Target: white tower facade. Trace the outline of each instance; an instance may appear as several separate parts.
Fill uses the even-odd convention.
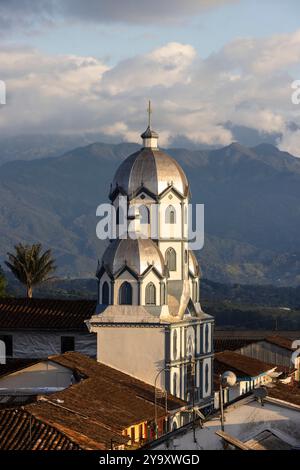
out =
[[[202,311],[199,296],[199,267],[195,256],[188,246],[188,206],[190,199],[189,185],[183,170],[175,160],[158,148],[158,134],[151,129],[149,118],[149,126],[142,135],[143,147],[122,162],[114,177],[109,197],[117,212],[117,229],[124,225],[124,217],[128,216],[131,236],[121,239],[121,230],[117,231],[119,238],[112,240],[103,257],[97,273],[99,291],[97,312],[88,323],[90,330],[97,333],[98,343],[98,360],[146,382],[155,385],[180,398],[195,403],[201,408],[211,406],[213,393],[212,385],[213,365],[213,318]],[[125,208],[120,202],[125,196],[127,201]]]

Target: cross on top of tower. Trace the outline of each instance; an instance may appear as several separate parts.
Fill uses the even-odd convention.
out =
[[[157,148],[157,146],[158,134],[154,131],[151,128],[151,123],[152,107],[150,99],[148,102],[147,112],[148,116],[148,126],[146,130],[141,136],[143,140],[144,149],[145,148]]]
[[[151,100],[149,100],[148,105],[147,111],[148,113],[148,127],[151,128],[151,115],[152,113]]]

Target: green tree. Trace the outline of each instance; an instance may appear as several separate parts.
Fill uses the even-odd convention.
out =
[[[7,282],[2,269],[0,264],[0,298],[3,297],[5,297],[6,293],[6,290]]]
[[[42,249],[41,244],[25,245],[20,243],[14,247],[15,249],[15,253],[7,253],[8,257],[8,261],[5,262],[8,267],[19,281],[26,286],[27,296],[28,298],[32,298],[34,286],[51,279],[49,275],[54,272],[56,268],[54,260],[50,249],[42,253]]]

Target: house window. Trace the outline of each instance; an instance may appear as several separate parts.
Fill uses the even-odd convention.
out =
[[[177,331],[175,330],[173,334],[173,360],[176,360],[177,356]]]
[[[108,305],[109,303],[109,286],[107,282],[106,281],[103,283],[102,290],[102,304]]]
[[[131,444],[134,444],[135,440],[135,428],[133,427],[131,427]]]
[[[165,215],[165,223],[168,224],[175,224],[176,222],[176,213],[175,208],[171,205],[169,205],[166,210]]]
[[[62,354],[66,352],[73,351],[75,351],[75,338],[72,336],[62,336],[61,339],[61,352]]]
[[[156,305],[156,289],[155,285],[151,282],[146,287],[146,291],[145,295],[146,301],[145,300],[146,305]]]
[[[170,272],[171,271],[176,271],[176,253],[174,249],[170,247],[170,248],[167,249],[166,254],[166,264]]]
[[[119,292],[119,304],[122,305],[132,305],[132,287],[130,283],[128,282],[124,282],[121,286]]]
[[[142,441],[143,439],[143,424],[140,424],[139,427],[139,441]]]
[[[5,353],[7,358],[12,358],[13,356],[13,336],[11,335],[0,335],[0,340],[4,342],[5,346]]]

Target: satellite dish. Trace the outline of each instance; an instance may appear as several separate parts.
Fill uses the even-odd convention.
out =
[[[260,387],[255,389],[254,390],[253,394],[256,399],[261,399],[261,400],[267,397],[268,393],[267,394],[267,389],[264,387]]]
[[[221,380],[222,386],[227,387],[232,387],[236,384],[237,380],[237,378],[234,372],[230,371],[225,371],[221,376]]]

